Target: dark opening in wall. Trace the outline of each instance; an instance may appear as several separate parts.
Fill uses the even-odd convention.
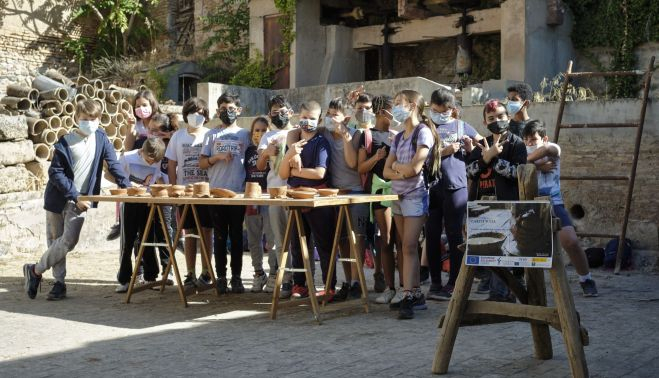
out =
[[[581,205],[577,204],[575,205],[574,205],[570,208],[570,212],[571,216],[575,219],[580,219],[584,218],[585,214],[585,210],[584,209]]]
[[[197,84],[200,80],[199,76],[192,74],[179,74],[178,97],[178,102],[180,103],[184,102],[188,99],[197,95]]]

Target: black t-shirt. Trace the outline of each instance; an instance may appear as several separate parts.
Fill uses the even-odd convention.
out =
[[[382,131],[372,128],[370,130],[372,138],[370,153],[367,152],[367,158],[370,158],[377,153],[377,150],[384,147],[388,155],[390,151],[391,141],[391,133],[388,131]],[[370,173],[377,175],[384,180],[383,172],[386,160],[386,157],[381,159],[376,163]],[[362,132],[360,137],[359,144],[360,149],[362,148],[366,148],[365,141],[365,132]],[[365,191],[370,193],[371,189],[371,179],[367,180]]]
[[[269,170],[269,167],[262,171],[259,171],[256,166],[258,158],[257,146],[251,145],[247,148],[245,154],[245,158],[244,163],[246,174],[245,178],[245,182],[257,182],[264,190],[267,186],[267,177]]]
[[[522,130],[523,130],[527,122],[528,121],[524,121],[518,122],[510,119],[509,124],[509,129],[511,133],[521,138],[523,138],[522,134]]]

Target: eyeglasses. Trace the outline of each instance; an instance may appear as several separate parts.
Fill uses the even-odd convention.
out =
[[[270,116],[273,117],[277,116],[278,115],[282,115],[280,116],[286,115],[289,111],[289,110],[285,108],[282,108],[277,111],[270,112]]]

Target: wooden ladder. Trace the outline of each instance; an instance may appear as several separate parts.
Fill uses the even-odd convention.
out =
[[[618,247],[614,273],[618,274],[621,268],[622,256],[629,218],[636,173],[642,136],[654,64],[655,57],[652,56],[646,71],[635,70],[631,71],[599,72],[572,72],[573,61],[569,61],[563,86],[553,142],[557,144],[561,129],[609,128],[636,128],[636,134],[631,171],[629,175],[561,175],[561,180],[583,180],[618,181],[624,181],[628,183],[624,212],[623,222],[619,234],[613,234],[586,232],[578,232],[577,235],[583,237],[610,238],[618,238]],[[626,123],[593,123],[573,124],[563,123],[563,117],[568,86],[571,80],[577,78],[602,77],[620,77],[622,76],[644,76],[642,101],[639,121]]]

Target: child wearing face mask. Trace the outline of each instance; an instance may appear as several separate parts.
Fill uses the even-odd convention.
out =
[[[146,204],[132,203],[122,203],[121,224],[122,229],[120,267],[117,277],[119,283],[114,292],[121,293],[127,292],[132,272],[132,257],[135,244],[143,234],[148,216],[149,208]],[[156,183],[160,184],[164,182],[160,167],[160,163],[165,153],[165,143],[157,137],[148,137],[139,150],[128,151],[119,159],[124,170],[129,176],[131,182],[140,186],[149,186]],[[158,268],[154,247],[145,247],[142,263],[143,273],[138,278],[138,283],[150,283],[156,280],[158,273]],[[159,218],[153,222],[151,234],[146,240],[162,244],[165,240]],[[136,247],[134,255],[138,253]]]
[[[349,117],[348,127],[355,129],[365,129],[370,128],[375,120],[375,115],[372,110],[372,97],[369,93],[359,92],[354,100],[354,104],[351,103],[352,107],[353,115]]]
[[[466,212],[468,193],[465,160],[473,148],[473,143],[483,139],[472,126],[458,119],[453,118],[456,108],[455,97],[451,91],[444,89],[438,89],[432,92],[429,115],[442,142],[441,157],[441,179],[429,189],[429,215],[425,226],[426,234],[426,250],[432,283],[427,294],[427,298],[433,300],[446,300],[450,299],[462,260],[462,252],[456,247],[463,243],[462,228]],[[445,228],[449,246],[450,272],[448,282],[442,286],[441,281],[442,264],[441,257],[441,230]]]
[[[283,95],[276,95],[269,99],[268,106],[271,129],[263,135],[257,148],[259,155],[256,164],[257,169],[262,171],[269,167],[267,178],[267,188],[283,187],[287,185],[286,179],[279,176],[279,168],[286,151],[287,134],[293,129],[290,119],[293,113],[291,105]],[[281,206],[269,206],[268,213],[274,237],[274,245],[278,248],[282,247],[287,220],[287,209]],[[292,276],[290,272],[285,272],[279,298],[286,299],[292,295]],[[263,291],[270,293],[274,291],[276,272],[271,271]],[[279,267],[284,263],[291,268],[290,254],[287,262],[276,261]],[[279,259],[279,252],[275,254]]]
[[[318,124],[320,120],[321,108],[317,102],[311,101],[301,104],[299,127],[301,131],[301,140],[292,144],[286,153],[279,167],[279,175],[288,180],[288,186],[292,188],[302,187],[327,188],[330,176],[329,172],[332,152],[329,142],[318,130]],[[334,230],[330,225],[334,225],[336,220],[335,210],[330,207],[310,208],[302,213],[303,226],[307,235],[312,235],[320,258],[323,282],[326,282],[330,261]],[[294,284],[291,296],[295,299],[307,297],[309,293],[304,272],[295,272],[293,276]],[[290,247],[293,267],[299,269],[303,268],[303,262],[297,227],[292,234]],[[335,271],[330,282],[330,292],[326,294],[332,299],[336,282]],[[291,168],[290,161],[298,157],[301,162],[301,168]]]
[[[546,161],[552,161],[554,168],[548,172],[538,171],[538,195],[550,197],[553,214],[561,220],[561,228],[559,232],[559,240],[562,247],[567,252],[578,275],[584,297],[594,297],[598,296],[597,288],[589,270],[587,257],[580,244],[571,219],[564,205],[560,188],[560,161],[561,149],[559,145],[549,142],[545,126],[540,120],[528,120],[522,132],[527,151],[527,162],[539,165],[544,165]]]
[[[517,166],[526,163],[526,148],[523,141],[509,130],[509,115],[505,105],[497,100],[490,100],[485,104],[483,112],[484,123],[492,134],[480,142],[476,142],[477,147],[472,152],[467,161],[467,175],[472,181],[469,196],[469,201],[479,200],[486,196],[494,196],[499,200],[515,201],[519,199],[517,176]],[[481,279],[489,283],[490,287],[488,300],[497,301],[514,302],[515,298],[510,292],[505,284],[496,276],[487,271]]]
[[[510,118],[509,125],[510,132],[522,138],[522,131],[526,123],[530,118],[528,114],[528,109],[533,98],[533,91],[530,85],[522,82],[507,88],[508,93],[507,98],[506,108]]]
[[[54,154],[49,171],[49,180],[44,193],[44,207],[46,211],[47,238],[48,248],[36,264],[24,264],[23,271],[28,298],[35,299],[44,271],[52,268],[55,283],[48,295],[48,300],[59,300],[66,297],[65,277],[66,273],[66,254],[76,246],[85,218],[86,211],[97,204],[78,200],[80,195],[100,195],[103,167],[103,162],[107,163],[108,170],[121,188],[131,186],[127,176],[116,158],[115,151],[104,131],[98,128],[101,110],[98,104],[91,100],[77,102],[75,115],[79,128],[62,137],[54,146]]]
[[[404,130],[396,135],[392,143],[390,152],[386,160],[383,173],[386,178],[392,180],[392,192],[399,195],[399,200],[393,201],[392,208],[398,237],[402,240],[403,269],[403,299],[397,303],[390,303],[390,308],[399,310],[398,319],[413,319],[415,310],[426,309],[425,297],[420,288],[420,264],[418,252],[418,243],[420,234],[428,214],[428,187],[431,183],[426,181],[435,176],[439,170],[440,160],[438,135],[424,114],[425,102],[420,93],[412,90],[404,90],[395,95],[392,113],[395,119],[404,124]]]
[[[201,169],[199,161],[204,139],[209,130],[205,125],[209,118],[208,106],[205,100],[193,96],[183,104],[182,113],[186,127],[181,128],[172,135],[166,151],[165,156],[168,160],[167,173],[170,184],[189,185],[198,182],[208,182],[208,177],[206,169]],[[197,286],[205,286],[211,283],[210,275],[204,259],[202,259],[202,268],[200,276],[197,278],[196,274],[197,238],[186,237],[184,241],[184,250],[187,272],[184,282],[185,288],[191,288]],[[211,250],[212,224],[209,207],[205,205],[195,205],[204,237],[207,252]],[[185,234],[198,234],[192,213],[189,211],[182,227]],[[178,211],[181,216],[182,206]]]
[[[375,194],[392,194],[391,181],[384,178],[384,165],[390,150],[393,136],[397,133],[390,128],[401,123],[394,119],[392,114],[393,98],[386,95],[372,97],[372,102],[375,121],[373,128],[364,130],[359,141],[358,164],[358,172],[362,175],[365,192]],[[374,279],[376,292],[383,292],[380,296],[376,298],[376,303],[388,304],[394,300],[400,302],[403,292],[402,287],[396,300],[395,271],[395,264],[392,239],[395,239],[391,209],[391,201],[370,204],[370,217],[375,220],[380,233],[376,240],[377,252],[375,259],[375,268]],[[402,270],[399,270],[399,280],[402,286]],[[402,247],[397,249],[401,251]]]
[[[269,276],[263,269],[263,259],[264,255],[263,238],[265,233],[268,255],[268,261],[270,276],[275,277],[277,270],[277,253],[272,229],[270,225],[270,220],[268,212],[268,206],[246,206],[246,212],[245,221],[247,232],[248,246],[251,255],[253,268],[255,272],[251,292],[257,293],[262,292],[267,283],[271,282],[270,290],[274,289],[274,278],[269,281]],[[259,156],[257,149],[264,135],[268,129],[268,120],[264,117],[258,117],[252,122],[251,129],[251,135],[252,143],[247,149],[245,155],[245,167],[246,175],[245,182],[257,182],[266,193],[268,169],[262,170],[258,170],[257,163]]]
[[[152,91],[148,90],[140,92],[135,96],[133,104],[133,115],[127,114],[127,119],[129,127],[124,143],[125,150],[128,151],[141,147],[141,145],[148,136],[149,124],[153,115],[157,113],[159,108],[159,104]]]
[[[244,188],[245,176],[244,162],[246,150],[251,143],[250,132],[238,126],[236,121],[242,110],[239,97],[228,93],[223,93],[217,100],[219,120],[223,123],[221,127],[208,131],[204,139],[200,160],[200,168],[207,169],[211,188],[222,188],[231,190],[235,192],[242,192]],[[241,277],[243,248],[243,225],[245,213],[245,206],[219,205],[211,207],[210,211],[215,233],[214,244],[214,252],[217,275],[217,289],[219,293],[226,293],[228,289],[227,272],[227,240],[231,239],[231,293],[244,293],[244,288]]]

